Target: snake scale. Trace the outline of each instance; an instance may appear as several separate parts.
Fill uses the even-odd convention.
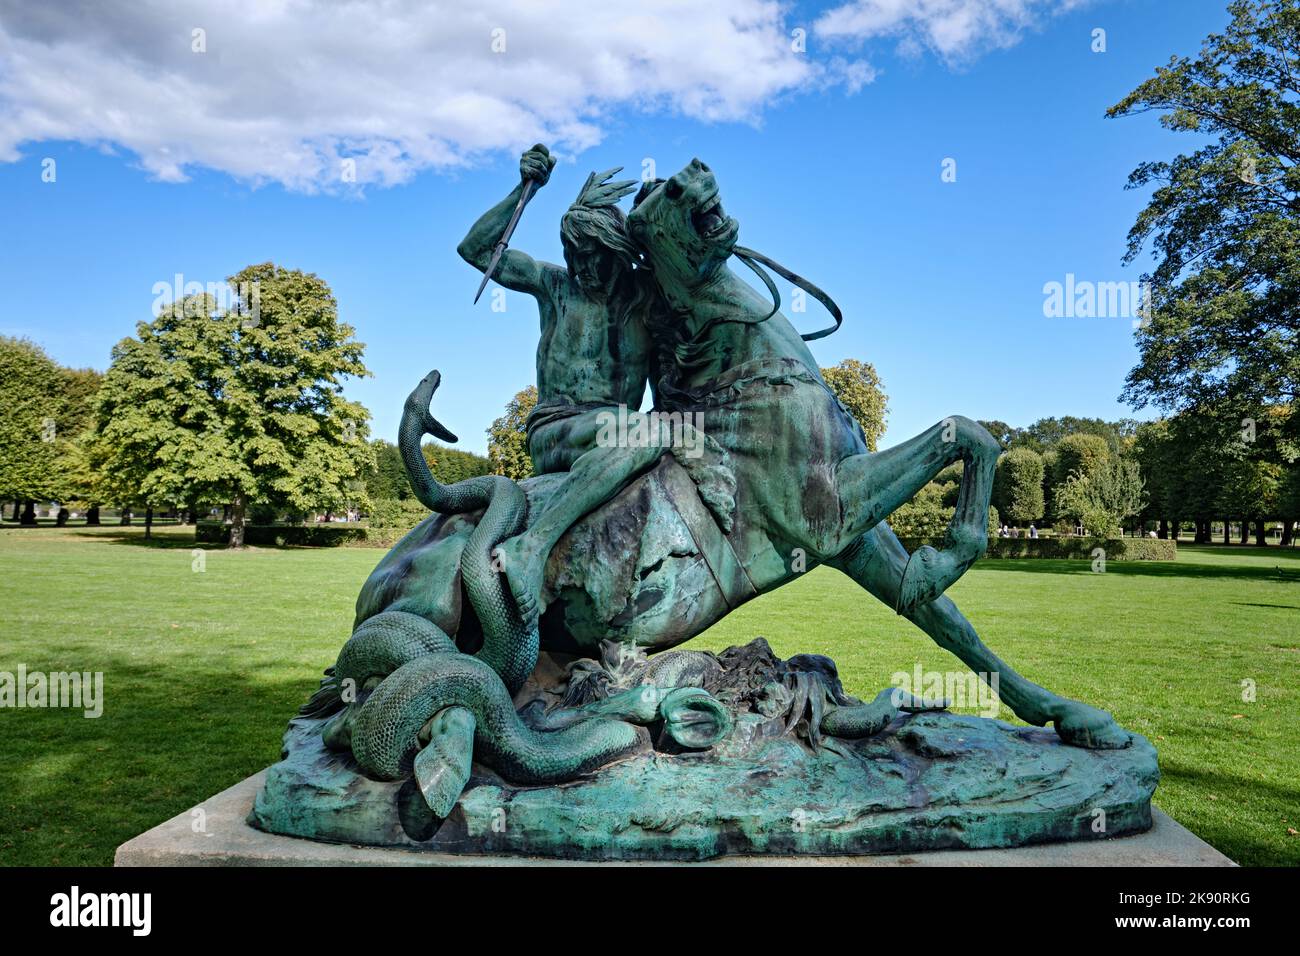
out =
[[[621,720],[591,718],[557,731],[539,732],[522,723],[511,698],[533,672],[539,652],[538,624],[519,615],[503,576],[492,568],[492,551],[500,542],[524,530],[528,511],[525,493],[514,481],[502,476],[480,476],[449,485],[439,484],[432,474],[419,446],[425,433],[450,441],[457,441],[429,412],[429,403],[441,380],[436,370],[424,378],[407,400],[399,430],[399,447],[417,500],[433,511],[448,515],[485,510],[468,539],[461,560],[462,579],[470,602],[483,627],[483,645],[475,656],[460,652],[451,637],[424,617],[400,611],[382,611],[359,624],[341,651],[332,674],[302,713],[320,716],[348,706],[321,731],[326,743],[334,749],[350,749],[363,772],[374,779],[395,780],[409,774],[433,718],[450,708],[462,708],[473,716],[474,756],[518,783],[545,783],[566,780],[636,749],[643,738],[637,728]]]

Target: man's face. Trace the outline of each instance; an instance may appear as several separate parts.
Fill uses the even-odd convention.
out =
[[[589,294],[606,295],[612,290],[619,266],[617,256],[606,248],[590,240],[582,240],[571,247],[570,252],[575,280],[583,291]]]

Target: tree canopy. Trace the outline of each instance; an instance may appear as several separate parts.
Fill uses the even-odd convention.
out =
[[[39,346],[27,340],[0,336],[0,461],[0,500],[91,500],[91,478],[85,464],[82,439],[93,417],[93,401],[102,377],[94,369],[70,369],[55,363]]]
[[[520,481],[533,475],[533,464],[528,452],[526,436],[526,422],[529,414],[537,404],[537,388],[531,385],[515,394],[506,407],[504,414],[493,422],[487,431],[489,439],[488,450],[492,473],[505,476]]]
[[[1229,5],[1230,22],[1223,33],[1208,35],[1196,57],[1176,56],[1107,112],[1114,117],[1157,111],[1165,129],[1194,134],[1204,145],[1170,159],[1144,162],[1130,175],[1128,188],[1155,187],[1129,234],[1126,261],[1133,261],[1150,243],[1157,261],[1147,279],[1151,285],[1151,319],[1136,330],[1140,361],[1129,374],[1122,398],[1140,408],[1150,403],[1170,411],[1226,406],[1237,419],[1269,404],[1295,409],[1300,365],[1300,102],[1300,0],[1237,0]],[[1284,424],[1294,436],[1295,415]]]
[[[869,451],[876,451],[878,442],[885,431],[888,413],[888,396],[884,393],[880,378],[871,364],[854,359],[845,359],[836,366],[820,370],[823,378],[836,396],[862,428]]]
[[[339,321],[336,302],[326,282],[314,275],[265,263],[244,269],[228,281],[241,294],[225,309],[204,293],[164,307],[154,321],[139,323],[136,336],[117,343],[98,398],[96,417],[100,469],[118,500],[139,500],[154,504],[194,501],[232,503],[231,547],[242,546],[246,508],[253,501],[301,512],[365,503],[364,474],[373,464],[366,438],[368,411],[342,396],[342,379],[368,375],[353,328]]]

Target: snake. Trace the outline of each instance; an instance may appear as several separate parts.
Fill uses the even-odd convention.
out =
[[[331,749],[351,751],[362,773],[376,780],[398,780],[411,773],[415,758],[440,713],[462,710],[472,717],[473,739],[474,756],[512,781],[528,784],[566,781],[639,748],[645,739],[636,726],[621,720],[593,716],[559,730],[541,731],[525,725],[514,708],[513,697],[535,669],[540,647],[538,620],[520,615],[504,577],[492,567],[492,552],[500,542],[523,531],[527,517],[527,499],[520,485],[505,476],[480,476],[443,486],[432,474],[420,448],[425,433],[454,443],[457,439],[434,418],[428,406],[441,381],[436,369],[423,379],[407,399],[399,429],[399,448],[416,498],[432,511],[447,515],[484,511],[468,538],[460,562],[466,594],[482,626],[483,642],[477,654],[462,653],[451,636],[425,617],[402,611],[381,611],[357,625],[320,690],[300,712],[306,716],[324,716],[342,710],[321,728],[322,738]]]
[[[523,489],[513,480],[501,475],[476,476],[447,486],[436,481],[421,450],[421,440],[426,433],[453,443],[458,439],[434,418],[428,406],[440,383],[440,374],[435,370],[423,379],[407,399],[399,429],[398,447],[416,498],[432,511],[448,515],[486,510],[467,540],[461,560],[462,579],[470,602],[480,620],[485,638],[477,655],[498,673],[512,695],[521,687],[536,667],[540,644],[536,615],[525,619],[516,608],[504,575],[493,567],[492,552],[499,543],[524,531],[529,506]]]

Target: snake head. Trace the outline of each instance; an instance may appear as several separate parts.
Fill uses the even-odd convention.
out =
[[[448,443],[457,443],[459,438],[434,418],[430,410],[430,404],[434,394],[440,385],[441,378],[439,370],[433,370],[425,376],[407,398],[406,405],[408,410],[419,417],[419,421],[423,432]]]

